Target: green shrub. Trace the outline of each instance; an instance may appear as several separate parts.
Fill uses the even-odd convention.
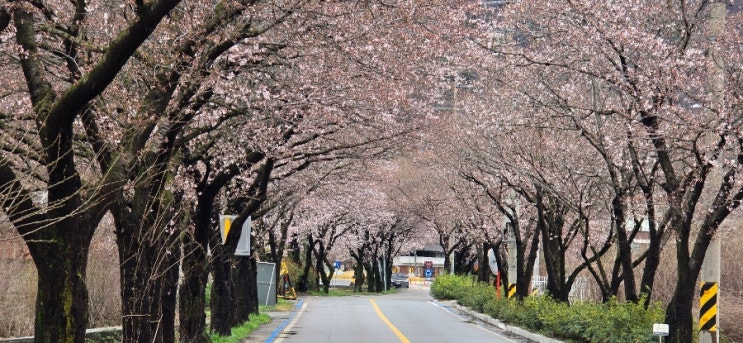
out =
[[[472,285],[473,281],[467,277],[454,275],[439,275],[431,286],[430,293],[434,298],[441,300],[460,300]]]
[[[460,304],[468,307],[477,312],[483,312],[485,304],[489,303],[496,298],[496,291],[494,287],[485,283],[479,282],[469,286],[459,300]]]
[[[529,297],[521,301],[497,297],[492,286],[482,283],[477,283],[466,277],[446,275],[438,278],[431,288],[431,295],[438,299],[452,299],[476,311],[481,312],[507,323],[560,339],[579,342],[614,343],[654,342],[657,338],[652,335],[652,324],[664,322],[664,312],[660,304],[654,303],[646,310],[642,304],[644,299],[637,303],[620,303],[615,298],[604,304],[596,304],[579,302],[572,304],[556,301],[546,296]]]
[[[542,332],[547,335],[560,338],[579,341],[585,340],[586,334],[590,329],[592,319],[597,317],[601,311],[600,307],[593,304],[583,303],[577,303],[572,305],[562,302],[558,302],[548,297],[542,297],[542,303],[537,312],[537,315],[542,325]]]
[[[519,305],[516,301],[502,297],[499,299],[494,299],[487,303],[483,307],[483,313],[507,323],[517,323],[520,310]]]
[[[295,290],[299,292],[299,282],[303,273],[303,266],[296,263],[290,259],[287,258],[282,261],[286,262],[290,280]],[[314,268],[310,268],[306,287],[309,289],[314,289],[314,287],[317,283],[317,274]],[[277,266],[278,269],[281,266]],[[279,271],[277,268],[277,274]]]
[[[614,299],[605,304],[595,306],[602,308],[593,317],[589,318],[591,325],[587,326],[586,334],[591,341],[612,343],[617,342],[652,342],[656,339],[652,334],[652,323],[661,323],[664,319],[664,313],[662,308],[656,304],[651,305],[646,311],[641,303],[620,303]]]

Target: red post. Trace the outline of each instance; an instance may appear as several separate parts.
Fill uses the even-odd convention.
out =
[[[499,271],[497,272],[496,273],[496,285],[497,299],[500,299],[501,293],[501,286],[500,275]]]

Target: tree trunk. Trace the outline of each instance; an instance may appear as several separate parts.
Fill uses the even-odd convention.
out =
[[[288,254],[290,259],[297,265],[301,265],[301,259],[300,244],[299,244],[297,235],[296,234],[292,234],[292,238],[289,245],[289,250]]]
[[[444,261],[443,270],[444,274],[448,274],[451,269],[451,264],[452,262],[449,253],[445,253],[444,257]]]
[[[673,297],[666,310],[666,322],[669,326],[671,331],[667,342],[678,343],[692,343],[692,337],[698,332],[693,326],[693,317],[692,312],[694,296],[697,289],[696,284],[699,276],[706,252],[713,236],[722,221],[730,213],[731,208],[725,207],[711,211],[702,224],[695,240],[691,254],[689,249],[691,226],[690,220],[676,221],[674,227],[677,227],[676,232],[678,236],[676,247],[678,268],[676,288]]]
[[[230,336],[232,327],[234,323],[234,303],[235,299],[234,294],[234,286],[232,276],[232,263],[231,252],[228,252],[225,246],[221,244],[216,244],[212,249],[212,270],[213,280],[211,296],[211,321],[210,323],[211,331],[222,336]]]
[[[624,210],[626,206],[622,203],[621,195],[615,195],[612,204],[612,210],[614,214],[614,223],[617,241],[618,257],[622,272],[622,279],[624,284],[625,300],[636,303],[639,299],[637,292],[636,283],[634,275],[634,270],[632,264],[632,252],[630,244],[629,236],[626,229],[625,224],[626,219]]]
[[[357,261],[357,265],[354,268],[355,279],[354,282],[354,291],[355,293],[359,293],[363,292],[363,285],[365,281],[364,273],[364,269],[363,262],[361,261]]]
[[[530,288],[535,263],[539,246],[539,234],[535,230],[530,237],[528,254],[526,250],[527,246],[522,242],[517,248],[518,255],[516,289],[516,295],[519,300],[529,296],[529,286]]]
[[[366,272],[366,274],[367,292],[371,293],[376,292],[376,285],[377,281],[376,280],[376,276],[374,272],[374,266],[372,266],[376,264],[373,259],[371,263],[364,263],[364,268]]]
[[[364,263],[363,259],[366,248],[366,244],[362,244],[362,246],[358,248],[356,252],[351,249],[350,254],[355,260],[356,264],[354,267],[354,293],[360,293],[364,291],[362,287],[365,281],[364,270]]]
[[[322,240],[318,240],[318,248],[314,250],[315,254],[316,262],[316,269],[321,280],[323,284],[323,292],[327,295],[329,292],[329,288],[334,272],[334,267],[327,264],[327,251],[325,245]],[[330,271],[326,273],[325,269],[326,265]]]
[[[298,284],[298,290],[302,292],[306,292],[311,288],[309,284],[309,278],[310,272],[312,265],[312,253],[314,248],[315,242],[311,234],[308,234],[307,237],[308,241],[305,248],[305,255],[303,268],[303,272],[300,277]]]
[[[187,343],[206,343],[211,341],[206,333],[206,316],[205,312],[206,306],[205,297],[208,274],[205,244],[204,236],[200,239],[195,236],[206,234],[205,233],[197,234],[195,231],[193,235],[186,234],[184,237],[183,248],[185,255],[183,261],[183,282],[179,290],[179,313],[180,323],[179,328],[180,338],[180,342]]]
[[[69,195],[70,189],[74,192],[75,186],[49,192],[49,204],[57,204],[44,213],[33,204],[31,197],[25,190],[6,161],[0,158],[0,193],[17,195],[14,197],[0,198],[0,204],[10,220],[26,242],[37,269],[37,292],[35,309],[34,342],[83,342],[88,319],[88,294],[85,281],[87,266],[87,257],[91,240],[97,221],[79,213],[79,195]],[[51,218],[59,221],[53,225],[43,226]],[[66,181],[79,180],[71,175]],[[70,168],[62,169],[74,170],[71,163]],[[61,182],[56,185],[62,187]],[[6,202],[13,201],[13,205]]]
[[[36,304],[36,314],[34,326],[34,342],[39,343],[70,342],[83,342],[88,319],[88,294],[85,282],[88,250],[89,244],[81,244],[87,239],[77,242],[68,242],[72,239],[64,239],[58,243],[42,242],[29,243],[33,258],[36,263],[38,276]]]
[[[666,342],[679,343],[692,343],[693,337],[698,332],[694,328],[692,312],[692,307],[694,296],[694,291],[697,289],[692,282],[690,282],[680,275],[676,285],[676,289],[672,298],[666,309],[665,323],[669,324],[671,330]]]
[[[648,250],[640,286],[640,291],[645,297],[644,306],[646,309],[650,305],[650,301],[652,297],[655,278],[659,264],[660,266],[660,260],[662,248],[662,234],[656,234],[654,230],[650,230],[650,242]]]
[[[245,322],[249,320],[249,314],[259,314],[259,305],[257,287],[257,264],[254,257],[240,256],[235,256],[236,266],[233,276],[235,283],[235,323],[237,324]],[[276,269],[278,275],[279,268]]]
[[[496,255],[496,259],[498,266],[498,273],[500,276],[500,281],[501,285],[504,290],[503,293],[507,295],[507,289],[504,287],[509,284],[510,280],[508,278],[508,267],[505,246],[501,240],[492,245]],[[496,287],[498,286],[496,283]]]
[[[490,248],[489,242],[484,242],[477,247],[477,255],[478,265],[477,276],[479,282],[483,282],[490,283],[489,277],[491,273],[489,263],[488,252]]]
[[[122,224],[126,220],[131,220],[131,216],[119,217],[115,216],[117,223],[117,241],[119,253],[122,308],[123,321],[122,326],[122,341],[128,343],[157,341],[155,335],[158,331],[159,321],[151,316],[153,308],[159,300],[159,291],[155,282],[151,280],[152,273],[151,266],[155,264],[150,260],[156,256],[148,248],[148,243],[141,237],[145,236],[138,233],[141,227],[133,224]]]
[[[124,195],[119,197],[113,211],[115,222],[121,274],[121,285],[123,320],[122,342],[160,342],[174,338],[177,283],[180,259],[180,221],[175,218],[179,211],[180,197],[165,190],[164,185],[168,173],[155,174],[154,179],[136,188],[134,195],[130,198]]]
[[[176,342],[176,323],[177,297],[179,278],[179,266],[181,259],[181,251],[180,244],[176,244],[168,255],[166,254],[165,262],[169,267],[163,276],[162,285],[160,288],[160,292],[162,327],[162,342]],[[176,235],[171,236],[179,243]]]

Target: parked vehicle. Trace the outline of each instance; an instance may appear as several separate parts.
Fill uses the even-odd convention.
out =
[[[407,275],[405,274],[400,273],[396,273],[391,275],[391,283],[393,287],[398,288],[409,288],[409,280]]]

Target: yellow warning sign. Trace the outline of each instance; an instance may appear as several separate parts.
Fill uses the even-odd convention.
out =
[[[508,291],[508,297],[509,299],[513,298],[516,294],[516,284],[509,284]]]
[[[700,330],[714,332],[716,331],[717,319],[716,317],[718,312],[717,305],[718,283],[714,282],[701,282],[700,301],[700,311],[699,320]]]
[[[238,217],[235,215],[220,215],[219,218],[220,233],[223,245],[226,241],[227,237],[232,225],[232,222]]]
[[[224,216],[224,223],[223,238],[223,242],[226,241],[226,237],[228,237],[229,231],[231,227],[232,218],[229,216]]]

